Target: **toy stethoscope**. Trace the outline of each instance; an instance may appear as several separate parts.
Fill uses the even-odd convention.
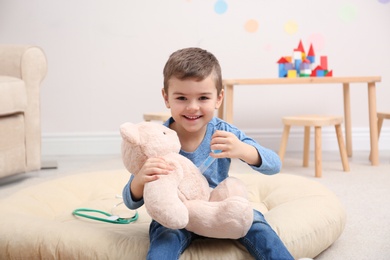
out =
[[[88,218],[94,220],[106,222],[116,224],[128,224],[137,220],[138,218],[138,213],[139,212],[135,211],[135,215],[129,218],[124,218],[120,217],[117,215],[110,214],[106,212],[99,210],[92,209],[86,208],[77,208],[79,209],[75,209],[72,213],[73,215]],[[202,174],[206,171],[209,166],[215,161],[215,158],[214,158],[210,156],[199,166],[199,168]],[[106,216],[106,218],[103,218],[90,215],[83,213],[85,212],[98,213]],[[112,210],[122,204],[124,203],[122,202],[121,202],[113,206]],[[214,153],[219,153],[222,151],[220,150],[213,150]],[[117,198],[122,197],[120,196],[116,196]]]
[[[75,209],[72,213],[73,215],[82,217],[94,220],[101,221],[109,223],[118,224],[128,224],[137,220],[139,216],[137,211],[136,210],[134,216],[127,218],[122,217],[99,210],[86,208],[77,208],[79,209]],[[105,218],[103,217],[99,217],[87,214],[85,212],[96,213],[106,216]],[[119,203],[114,205],[111,211],[115,208],[124,203],[122,202]]]

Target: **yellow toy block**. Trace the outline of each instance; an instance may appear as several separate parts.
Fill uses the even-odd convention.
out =
[[[290,78],[296,78],[297,76],[297,71],[295,70],[288,70],[288,72],[287,77]]]

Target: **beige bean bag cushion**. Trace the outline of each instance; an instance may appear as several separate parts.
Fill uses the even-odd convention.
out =
[[[124,184],[128,181],[129,175],[125,169],[116,171],[94,172],[74,175],[46,182],[20,191],[0,201],[0,259],[145,259],[149,245],[148,232],[150,219],[143,206],[138,210],[139,218],[136,222],[124,225],[107,223],[74,216],[71,212],[77,208],[92,208],[104,211],[132,215],[130,210],[112,207],[121,201],[114,196],[121,194]],[[341,234],[344,228],[346,217],[344,209],[335,195],[324,186],[315,181],[293,175],[281,174],[270,176],[254,174],[239,174],[233,175],[244,181],[248,188],[250,199],[253,203],[253,207],[264,213],[267,220],[277,233],[295,258],[314,257],[330,246]],[[252,259],[244,247],[232,240],[203,239],[195,241],[184,253],[180,259]]]

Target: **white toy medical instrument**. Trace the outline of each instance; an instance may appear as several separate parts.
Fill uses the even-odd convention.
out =
[[[216,158],[213,157],[209,155],[203,163],[198,167],[201,173],[203,174],[216,159]],[[213,153],[220,153],[223,151],[219,150],[212,150]]]

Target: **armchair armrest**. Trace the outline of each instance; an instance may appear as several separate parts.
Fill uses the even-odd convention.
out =
[[[0,45],[0,75],[16,77],[21,79],[25,81],[35,81],[39,83],[43,80],[46,75],[47,71],[47,64],[46,57],[41,48],[36,46],[24,45]]]
[[[41,161],[41,135],[40,112],[40,86],[47,73],[47,62],[46,57],[42,49],[36,46],[24,45],[0,45],[0,76],[9,76],[22,79],[24,82],[26,87],[27,101],[27,107],[24,113],[25,132],[26,152],[26,171],[40,169]]]

